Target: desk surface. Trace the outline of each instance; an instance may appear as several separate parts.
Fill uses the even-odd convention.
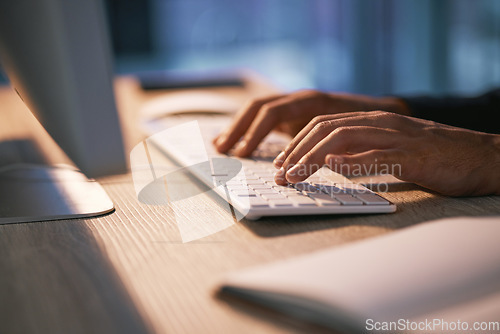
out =
[[[20,224],[0,225],[0,333],[261,333],[308,332],[308,325],[278,320],[260,310],[216,298],[217,282],[224,273],[378,235],[425,221],[442,217],[498,214],[500,210],[500,197],[450,198],[437,195],[411,184],[392,183],[385,197],[398,205],[397,213],[380,215],[326,216],[269,218],[258,221],[240,221],[213,235],[188,243],[182,243],[172,207],[168,205],[151,206],[138,202],[130,173],[101,179],[102,184],[116,205],[116,212],[99,218],[67,220]],[[0,89],[0,166],[15,162],[67,162],[64,154],[50,141],[13,91],[6,87]],[[142,92],[134,80],[125,77],[116,82],[117,101],[124,124],[128,150],[141,141],[143,137],[137,128],[137,112],[142,104],[164,92]],[[252,79],[246,88],[220,88],[216,90],[244,99],[270,92],[271,87]],[[199,207],[210,207],[214,218],[231,219],[231,213],[215,207],[208,196],[196,196]]]

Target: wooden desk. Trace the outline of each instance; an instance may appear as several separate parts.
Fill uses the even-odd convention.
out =
[[[138,202],[130,173],[100,180],[116,205],[116,212],[100,218],[5,225],[0,225],[0,333],[264,333],[305,332],[309,329],[306,325],[277,321],[265,313],[224,301],[214,296],[217,281],[224,273],[378,235],[436,218],[466,215],[491,215],[500,213],[500,197],[448,198],[433,194],[411,184],[393,183],[385,196],[398,205],[397,213],[384,215],[267,218],[259,221],[241,221],[218,233],[190,243],[182,243],[170,205],[152,206]],[[19,161],[40,162],[66,162],[64,155],[45,136],[18,97],[8,88],[0,88],[0,143],[1,165]],[[129,150],[143,138],[137,128],[137,112],[141,104],[161,93],[143,93],[132,79],[125,78],[116,82],[117,98],[124,125]],[[226,88],[221,91],[244,98],[263,94],[271,90],[266,85],[253,81],[246,89]],[[199,197],[200,205],[213,205],[210,198]],[[221,210],[220,217],[230,213]]]

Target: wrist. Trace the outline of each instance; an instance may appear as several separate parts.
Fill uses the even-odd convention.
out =
[[[494,146],[497,150],[499,153],[500,155],[500,135],[492,135],[492,141]]]
[[[489,142],[490,142],[493,148],[492,153],[490,157],[491,161],[490,167],[491,173],[491,177],[490,182],[494,188],[492,193],[496,195],[500,195],[500,176],[497,174],[500,169],[500,135],[492,134],[486,134],[489,138]]]

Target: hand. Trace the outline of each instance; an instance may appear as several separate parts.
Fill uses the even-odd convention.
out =
[[[433,122],[381,111],[372,112],[356,112],[315,117],[291,142],[288,146],[277,158],[274,163],[280,169],[276,175],[277,184],[296,183],[304,180],[325,164],[335,171],[345,175],[360,169],[364,171],[385,170],[402,180],[412,182],[443,194],[455,196],[472,195],[500,194],[500,136],[453,127]]]
[[[224,153],[230,150],[237,143],[233,154],[237,156],[246,156],[251,154],[265,136],[274,129],[280,130],[294,136],[312,119],[316,116],[362,110],[373,110],[382,109],[403,114],[409,114],[408,109],[403,101],[397,98],[389,97],[382,97],[378,98],[360,95],[342,94],[330,94],[312,90],[305,90],[285,95],[277,95],[251,101],[240,111],[231,125],[226,131],[214,139],[214,145],[219,152]]]

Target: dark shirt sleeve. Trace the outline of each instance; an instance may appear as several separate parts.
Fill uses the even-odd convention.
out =
[[[454,126],[465,128],[478,131],[499,134],[500,132],[500,89],[496,89],[477,97],[459,97],[455,96],[439,97],[401,97],[407,104],[411,110],[412,116]]]

